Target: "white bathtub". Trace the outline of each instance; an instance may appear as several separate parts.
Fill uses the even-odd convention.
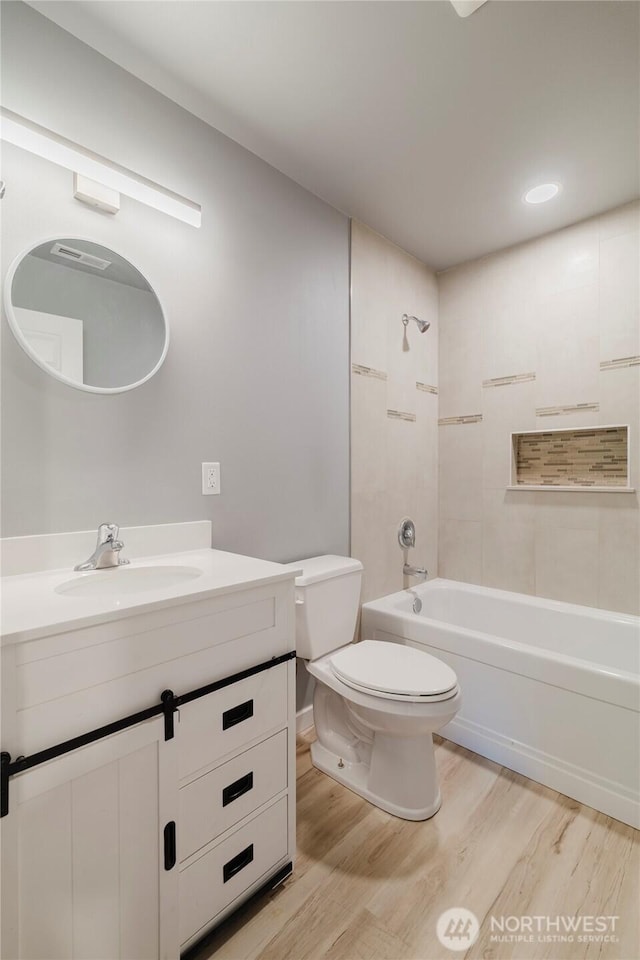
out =
[[[626,823],[640,828],[640,618],[446,580],[438,579],[363,605],[362,625],[364,638],[395,640],[426,649],[449,664],[457,674],[462,691],[462,707],[456,719],[442,729],[443,736]],[[422,601],[421,613],[414,613],[412,607],[416,597]]]

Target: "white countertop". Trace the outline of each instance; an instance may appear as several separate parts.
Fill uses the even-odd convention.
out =
[[[296,575],[295,565],[285,565],[211,549],[200,549],[130,560],[130,564],[121,568],[87,573],[82,577],[99,577],[109,573],[126,577],[127,571],[136,567],[175,566],[197,567],[203,573],[199,577],[167,587],[120,595],[117,599],[112,597],[85,597],[56,593],[56,587],[81,575],[68,568],[4,577],[0,580],[0,620],[2,645],[21,642],[123,618],[133,614],[137,614],[283,580],[291,579]]]

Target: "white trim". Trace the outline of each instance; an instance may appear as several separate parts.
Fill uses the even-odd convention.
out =
[[[296,712],[296,733],[302,733],[314,725],[313,713],[313,705],[311,704]]]
[[[618,429],[622,427],[629,428],[629,424],[619,423],[613,424],[593,424],[589,426],[565,426],[546,429],[544,428],[532,430],[524,430],[512,431],[511,436],[554,433],[575,432],[585,432],[600,431],[610,429]]]
[[[624,486],[589,486],[555,485],[547,484],[543,485],[521,484],[516,485],[509,485],[505,488],[509,491],[540,492],[572,492],[611,493],[624,494],[636,492],[636,488]]]
[[[493,730],[458,716],[438,732],[441,736],[496,762],[518,773],[640,830],[640,798],[617,782],[598,776],[592,772],[545,753],[523,743],[509,738]]]

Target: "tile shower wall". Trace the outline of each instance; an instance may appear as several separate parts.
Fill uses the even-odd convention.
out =
[[[440,503],[439,576],[624,612],[640,613],[639,512],[638,493],[509,492],[510,432],[630,424],[630,486],[640,488],[640,440],[639,203],[634,203],[523,245],[468,263],[439,275],[440,375],[439,417]]]
[[[363,601],[369,600],[403,588],[403,555],[397,541],[397,529],[404,516],[412,516],[417,526],[417,543],[409,562],[427,567],[431,576],[437,574],[437,465],[438,359],[437,284],[435,276],[426,266],[360,223],[353,222],[351,245],[352,406],[351,469],[351,552],[364,563]],[[413,322],[405,331],[401,320],[404,312],[431,321],[431,328],[422,335]]]

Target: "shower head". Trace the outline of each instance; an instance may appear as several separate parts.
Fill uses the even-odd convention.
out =
[[[427,331],[431,325],[429,321],[422,320],[417,317],[404,314],[402,318],[403,325],[407,327],[410,320],[413,320],[416,324],[421,334]]]

